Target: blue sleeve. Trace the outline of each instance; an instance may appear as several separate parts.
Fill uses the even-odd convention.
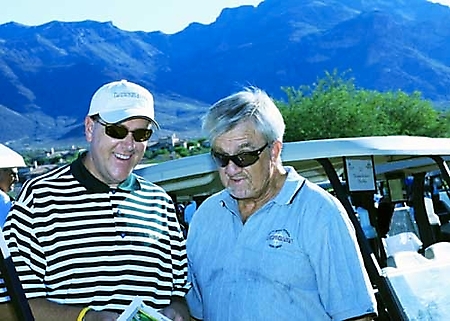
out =
[[[10,201],[9,197],[5,198],[1,196],[0,197],[0,228],[3,228],[4,224],[6,220],[7,214],[8,214],[11,207],[11,199]]]
[[[189,292],[185,296],[191,315],[197,319],[203,319],[203,306],[201,298],[200,290],[195,278],[191,264],[188,261],[188,280],[191,285]]]

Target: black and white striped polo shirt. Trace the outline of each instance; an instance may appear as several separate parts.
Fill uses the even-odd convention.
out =
[[[97,309],[121,311],[138,295],[144,299],[145,303],[157,309],[169,305],[171,296],[183,296],[187,291],[187,263],[184,239],[178,223],[172,201],[163,189],[133,174],[116,189],[112,189],[92,176],[82,164],[81,157],[70,165],[66,165],[25,183],[7,220],[4,230],[5,236],[20,278],[28,298],[43,297],[58,303],[87,306]],[[7,292],[3,290],[0,294],[0,302],[9,300]]]

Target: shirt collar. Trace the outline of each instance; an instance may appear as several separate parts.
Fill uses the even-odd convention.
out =
[[[287,177],[283,186],[280,191],[275,197],[273,201],[281,205],[284,204],[290,204],[304,184],[306,179],[299,175],[293,167],[289,166],[284,166],[287,173]]]
[[[108,185],[102,182],[92,175],[83,164],[82,160],[86,156],[87,152],[82,152],[75,161],[70,164],[71,170],[74,177],[89,191],[99,193],[108,193],[111,189]],[[135,174],[131,173],[123,182],[118,185],[117,189],[128,191],[140,190],[141,186]]]

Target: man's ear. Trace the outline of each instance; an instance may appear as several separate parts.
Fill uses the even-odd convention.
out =
[[[84,123],[85,127],[85,136],[87,141],[90,142],[92,141],[93,137],[94,126],[95,122],[94,121],[90,116],[86,116],[85,119]]]
[[[271,158],[274,162],[275,161],[281,157],[281,155],[282,147],[283,143],[279,141],[275,141],[272,143],[271,154]]]

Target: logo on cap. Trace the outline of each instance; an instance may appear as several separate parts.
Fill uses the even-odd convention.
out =
[[[140,93],[132,92],[119,92],[121,93],[114,92],[113,97],[115,98],[119,98],[123,97],[128,98],[134,98],[141,99],[141,98],[146,100],[148,99],[144,96],[139,94]]]

